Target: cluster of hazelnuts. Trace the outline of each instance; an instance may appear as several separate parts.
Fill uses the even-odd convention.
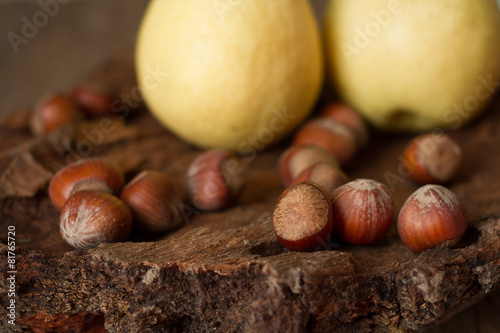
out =
[[[31,131],[36,135],[44,135],[49,134],[59,128],[87,118],[88,119],[101,117],[112,113],[112,107],[114,99],[112,93],[108,91],[103,87],[89,84],[76,87],[69,92],[57,93],[42,99],[34,108],[30,124]]]
[[[373,244],[381,240],[391,227],[394,213],[394,204],[391,192],[386,185],[371,179],[357,179],[350,181],[340,168],[350,161],[357,151],[367,144],[369,135],[367,126],[356,111],[342,104],[334,104],[328,106],[320,116],[305,123],[296,133],[291,147],[284,151],[279,160],[279,168],[283,183],[287,188],[278,199],[273,214],[273,227],[279,242],[288,249],[295,251],[312,251],[323,248],[331,237],[341,242],[359,245]],[[423,185],[408,198],[401,209],[397,218],[398,232],[404,244],[412,251],[419,252],[437,246],[452,246],[461,238],[467,227],[466,211],[459,199],[449,190],[441,185],[455,178],[461,161],[461,149],[448,135],[434,133],[420,135],[412,140],[403,153],[403,166],[413,180]]]
[[[104,242],[121,242],[128,239],[133,229],[145,234],[158,235],[177,229],[184,223],[183,212],[184,197],[187,196],[190,203],[200,210],[219,210],[232,205],[245,184],[245,174],[238,158],[233,154],[224,150],[209,150],[196,157],[188,168],[184,188],[179,187],[170,177],[161,172],[152,170],[143,171],[125,185],[123,171],[113,163],[103,158],[92,158],[79,161],[60,170],[52,179],[49,186],[49,195],[52,202],[60,212],[60,231],[63,238],[72,246],[79,249],[86,249],[94,247]]]

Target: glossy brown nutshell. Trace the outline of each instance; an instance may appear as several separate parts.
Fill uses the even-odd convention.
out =
[[[339,165],[335,157],[327,151],[322,148],[312,145],[296,145],[288,148],[281,155],[279,161],[279,170],[282,181],[285,186],[290,186],[294,180],[301,172],[315,164],[319,163],[323,163],[335,168],[339,168]]]
[[[389,229],[392,223],[394,210],[394,203],[390,192],[387,186],[370,179],[356,179],[338,188],[331,193],[331,198],[334,218],[333,231],[333,235],[338,239],[343,242],[360,245],[367,245],[372,244],[382,239]]]
[[[60,220],[60,231],[63,238],[72,246],[78,249],[88,249],[96,246],[104,242],[118,242],[125,241],[128,237],[132,229],[132,214],[128,206],[119,199],[111,194],[88,190],[82,190],[69,198],[64,205],[61,211]]]
[[[81,160],[62,169],[53,177],[49,185],[49,195],[52,202],[57,209],[60,210],[68,198],[75,192],[74,187],[78,190],[90,189],[117,194],[118,195],[121,191],[124,185],[124,176],[122,170],[108,160],[99,158],[93,158],[91,159]]]
[[[30,124],[32,132],[36,135],[48,134],[59,128],[70,124],[84,118],[83,113],[78,108],[69,96],[62,94],[56,94],[40,102],[34,109]]]
[[[142,172],[126,185],[119,198],[131,208],[134,219],[134,226],[141,232],[153,234],[158,234],[177,229],[182,225],[182,218],[180,209],[182,208],[182,200],[181,195],[172,180],[164,174],[157,171],[147,170]]]
[[[452,140],[448,135],[444,134],[432,133],[434,134],[424,134],[417,137],[411,141],[404,151],[403,164],[408,171],[412,179],[421,184],[441,184],[446,183],[454,179],[459,169],[462,158],[462,151],[459,145]]]
[[[328,240],[333,228],[333,223],[331,205],[327,194],[321,187],[314,183],[310,182],[303,182],[291,186],[282,193],[275,206],[272,218],[273,220],[273,227],[278,240],[286,248],[293,251],[313,251],[322,247]]]
[[[417,253],[437,246],[442,247],[449,247],[455,245],[460,239],[464,233],[467,227],[467,222],[466,211],[463,205],[460,201],[451,191],[440,185],[426,185],[414,192],[407,200],[400,211],[398,219],[398,232],[404,244],[411,250]]]
[[[112,113],[112,106],[113,100],[112,96],[104,91],[104,89],[100,89],[97,87],[93,87],[81,86],[75,88],[71,93],[72,98],[76,103],[83,111],[87,117],[92,118],[104,116]]]
[[[344,125],[324,116],[308,121],[298,130],[293,139],[293,145],[314,145],[322,148],[331,153],[338,161],[342,165],[347,164],[353,157],[357,150],[357,144],[356,139],[352,131]]]
[[[345,104],[339,103],[331,103],[325,107],[322,111],[322,115],[344,125],[351,130],[354,134],[356,138],[358,144],[358,148],[362,148],[367,146],[368,144],[370,132],[368,127],[366,123],[360,114],[352,108]]]
[[[329,193],[338,187],[348,182],[349,180],[345,173],[339,169],[324,163],[317,163],[302,171],[294,180],[291,185],[306,181],[310,181],[315,183],[322,187],[327,193]]]
[[[219,210],[227,208],[235,203],[243,188],[246,181],[246,174],[243,166],[235,154],[225,150],[212,149],[205,152],[198,156],[190,165],[187,171],[185,186],[187,194],[193,205],[200,210]]]

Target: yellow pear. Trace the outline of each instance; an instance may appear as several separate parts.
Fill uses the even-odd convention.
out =
[[[307,0],[153,0],[149,5],[140,28],[136,50],[136,70],[141,91],[150,110],[167,128],[188,142],[204,148],[225,148],[244,153],[254,153],[277,141],[293,130],[310,113],[321,89],[324,69],[320,34],[312,11]]]
[[[357,109],[374,125],[390,130],[419,131],[429,130],[437,127],[456,129],[470,121],[482,111],[500,85],[500,14],[495,0],[331,0],[326,14],[325,27],[326,60],[330,79],[334,83],[343,99]]]

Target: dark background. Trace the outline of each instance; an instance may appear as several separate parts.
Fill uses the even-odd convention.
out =
[[[31,31],[32,37],[19,44],[17,54],[9,38],[15,34],[22,36],[22,30],[26,20],[33,23],[34,17],[42,10],[39,1],[0,1],[0,115],[8,113],[24,107],[30,107],[46,94],[54,92],[67,90],[82,79],[111,55],[121,52],[129,52],[133,49],[138,27],[148,1],[144,0],[93,0],[89,1],[43,0],[44,3],[58,3],[57,7],[51,9],[57,12],[35,31]],[[487,333],[500,332],[500,291],[497,291],[439,326],[422,332]],[[314,5],[318,14],[324,6],[324,0],[315,0]]]

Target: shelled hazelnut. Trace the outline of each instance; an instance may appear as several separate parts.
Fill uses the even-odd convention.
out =
[[[336,188],[348,182],[348,178],[344,172],[339,169],[327,164],[323,163],[316,163],[302,171],[297,177],[293,180],[292,185],[305,181],[310,181],[320,185],[328,194]]]
[[[421,184],[442,184],[453,180],[457,173],[461,163],[462,157],[462,151],[459,145],[452,140],[448,135],[444,134],[431,133],[418,136],[411,141],[406,148],[403,155],[403,164],[408,171],[412,179]]]
[[[335,189],[331,194],[331,198],[334,222],[333,225],[333,235],[341,241],[352,244],[362,245],[366,245],[374,243],[382,239],[390,228],[393,219],[394,207],[392,196],[387,186],[370,179],[357,179]]]
[[[370,132],[368,127],[365,121],[361,115],[352,108],[345,104],[339,103],[331,103],[325,107],[322,111],[321,115],[333,120],[344,125],[351,130],[354,134],[356,138],[358,144],[358,148],[362,148],[367,146],[368,144]]]
[[[295,178],[306,169],[317,163],[323,163],[332,167],[333,168],[340,168],[335,157],[323,148],[312,145],[294,145],[285,150],[281,155],[278,163],[279,165],[279,170],[282,181],[285,186],[290,186]]]
[[[72,246],[78,249],[88,249],[96,246],[104,242],[118,242],[125,241],[128,237],[132,229],[132,213],[129,207],[119,199],[108,193],[89,190],[82,190],[72,195],[64,204],[61,211],[60,220],[60,231],[63,238]]]
[[[49,185],[49,196],[56,209],[61,210],[67,199],[73,194],[78,191],[87,189],[110,193],[119,194],[124,186],[124,176],[122,170],[108,160],[100,158],[92,158],[78,161],[65,167],[55,174]]]
[[[203,210],[219,210],[227,208],[235,203],[241,192],[246,181],[246,176],[244,168],[236,155],[228,151],[224,150],[213,149],[205,152],[198,156],[190,165],[187,171],[185,186],[188,197],[196,208]]]
[[[173,181],[163,173],[151,170],[147,170],[142,172],[127,184],[120,195],[120,199],[124,202],[131,208],[134,219],[134,225],[138,231],[146,233],[155,234],[163,233],[179,228],[182,224],[182,217],[180,212],[182,201],[181,195]]]
[[[397,224],[399,234],[403,242],[408,248],[414,252],[418,252],[435,247],[449,247],[455,245],[460,239],[464,233],[467,227],[467,220],[465,208],[459,199],[448,189],[440,185],[426,185],[414,192],[406,201],[400,211]]]
[[[342,165],[347,164],[353,157],[357,151],[357,144],[356,139],[352,131],[343,124],[323,116],[308,121],[297,131],[293,139],[293,145],[314,145],[322,148],[331,153],[338,161]]]
[[[332,231],[333,225],[332,210],[328,194],[317,184],[310,182],[303,182],[291,186],[284,191],[279,198],[275,206],[272,218],[273,222],[273,227],[278,240],[283,246],[293,251],[312,251],[321,247],[321,245],[326,243]]]
[[[48,134],[59,128],[80,120],[84,119],[84,115],[69,96],[62,94],[56,94],[43,100],[34,108],[30,123],[31,131],[36,135],[41,135]]]

